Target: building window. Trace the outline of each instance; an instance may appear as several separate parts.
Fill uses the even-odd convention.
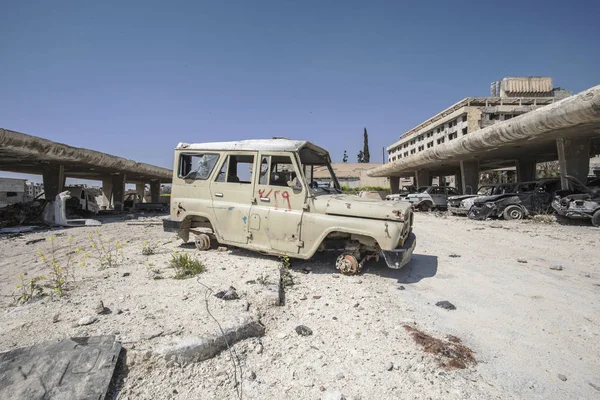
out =
[[[405,157],[409,155],[408,151],[407,153],[406,151],[404,154]]]
[[[509,119],[513,118],[513,115],[510,114],[506,114],[504,117],[505,120],[509,120]]]
[[[498,120],[498,117],[500,117],[496,114],[489,114],[489,120]]]
[[[467,115],[466,114],[462,116],[462,121],[465,122],[467,121]]]
[[[433,141],[427,143],[427,148],[429,148],[433,147],[434,143]]]
[[[414,149],[413,148],[410,152],[410,154],[415,154],[416,150]]]
[[[422,145],[418,147],[418,151],[420,151],[424,150],[424,145]]]
[[[398,158],[398,159],[402,157],[402,156],[400,153],[397,158]]]
[[[463,128],[462,130],[462,134],[463,136],[467,134],[468,132],[468,128]]]
[[[450,134],[449,133],[448,138],[449,140],[453,140],[453,139],[457,138],[458,135],[457,132],[455,132]]]
[[[445,142],[445,138],[443,137],[438,139],[437,140],[437,144],[441,144]]]

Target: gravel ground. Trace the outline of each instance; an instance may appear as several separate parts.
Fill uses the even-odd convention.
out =
[[[401,270],[388,269],[382,262],[370,263],[362,275],[350,277],[334,273],[335,254],[322,254],[309,261],[292,260],[293,285],[285,288],[285,304],[273,307],[271,285],[279,279],[279,260],[242,250],[199,252],[189,246],[183,247],[154,220],[110,222],[98,228],[102,235],[127,242],[122,265],[101,270],[96,260],[89,258],[86,267],[77,266],[74,282],[64,298],[50,297],[15,307],[12,295],[20,273],[27,272],[29,277],[47,273],[36,252],[48,252],[50,235],[65,254],[69,235],[75,247],[89,247],[87,236],[94,233],[94,227],[32,233],[15,239],[0,239],[0,307],[0,351],[67,336],[115,334],[128,351],[111,393],[122,399],[236,399],[240,389],[246,399],[371,399],[412,398],[417,399],[600,398],[600,273],[598,269],[600,230],[589,226],[567,226],[526,221],[474,221],[432,213],[418,213],[415,222],[417,245],[412,262]],[[229,351],[203,362],[179,364],[161,357],[164,347],[192,337],[216,334],[220,331],[206,311],[206,286],[215,292],[234,285],[241,298],[226,302],[208,294],[209,309],[225,329],[248,317],[260,319],[267,331],[264,337],[243,340],[232,347],[241,368],[235,373]],[[175,280],[168,262],[174,251],[191,253],[206,264],[206,271],[197,279]],[[466,369],[452,368],[431,343],[449,344],[456,340],[472,350],[477,364],[466,362]],[[431,336],[427,350],[410,335],[414,328]],[[157,255],[142,256],[143,241],[158,242]],[[76,326],[85,315],[99,319],[90,325]],[[100,299],[110,311],[100,315],[94,313]],[[298,325],[307,326],[313,334],[305,336],[295,332]],[[444,300],[457,307],[452,311],[435,305]],[[27,245],[26,241],[46,237],[44,241]],[[446,347],[446,355],[455,353],[457,347]]]

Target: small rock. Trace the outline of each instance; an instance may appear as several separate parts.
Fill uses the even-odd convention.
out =
[[[95,305],[94,310],[94,312],[97,314],[104,314],[106,310],[102,300],[101,300]]]
[[[188,299],[188,295],[186,294],[182,296],[181,300],[184,301]]]
[[[250,306],[250,304],[247,300],[242,302],[242,306],[241,307],[242,311],[248,311]]]
[[[82,326],[89,325],[97,321],[97,317],[93,316],[86,316],[78,320],[77,324],[78,326]]]
[[[304,295],[299,299],[302,300],[307,300],[307,296],[305,295]]]
[[[336,374],[335,379],[338,380],[343,380],[345,377],[343,373],[340,372]]]
[[[600,392],[600,386],[594,384],[590,382],[588,382],[589,385],[596,390]]]
[[[116,309],[116,314],[122,314],[123,312],[124,311],[120,309]]]
[[[54,315],[52,319],[52,322],[55,323],[59,321],[60,314],[58,313]]]
[[[517,263],[528,263],[528,261],[524,259],[520,258],[516,260],[519,262]]]
[[[394,367],[392,362],[388,362],[390,363],[387,363],[386,368],[387,371],[392,371]]]
[[[130,273],[128,272],[124,272],[122,275],[122,277],[126,277],[130,276]]]
[[[326,390],[324,386],[320,386],[319,389],[319,390],[323,392],[324,391]]]
[[[567,377],[566,376],[562,374],[558,374],[557,377],[562,381],[567,381]]]
[[[142,310],[146,308],[146,305],[142,304],[138,306],[138,309]]]
[[[338,320],[338,318],[334,316],[334,317],[331,318],[334,320]]]
[[[253,381],[256,379],[256,375],[254,371],[250,371],[249,375],[248,376],[248,380]]]
[[[396,289],[401,290],[405,290],[405,287],[402,285],[401,285]]]
[[[322,297],[320,295],[316,295],[311,298],[315,299],[319,299]]]
[[[313,331],[309,328],[308,327],[303,325],[300,325],[295,328],[295,330],[298,335],[305,336],[309,336],[313,334]]]
[[[355,309],[356,308],[359,307],[360,303],[358,303],[358,302],[354,304]]]
[[[332,278],[340,278],[340,275],[338,274],[332,274]]]
[[[306,267],[302,269],[301,272],[305,274],[309,274],[312,270],[310,267]]]
[[[239,299],[239,295],[237,293],[236,289],[232,286],[231,286],[225,291],[221,291],[215,294],[215,297],[225,300],[232,300]]]
[[[448,301],[441,301],[436,303],[436,306],[443,308],[447,310],[456,310],[456,308],[453,304]]]
[[[461,255],[453,253],[448,256],[452,258],[457,258],[461,257]]]
[[[255,280],[250,280],[245,282],[247,284],[257,284],[257,281]]]
[[[554,265],[550,267],[551,270],[562,271],[564,268],[560,265]]]
[[[226,252],[228,250],[227,247],[223,246],[219,246],[217,249],[218,252]]]
[[[356,284],[362,284],[363,281],[359,279],[359,280],[356,281]]]

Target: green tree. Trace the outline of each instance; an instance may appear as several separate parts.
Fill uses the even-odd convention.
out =
[[[370,161],[370,155],[368,141],[368,133],[366,128],[365,126],[363,136],[364,134],[364,144],[362,154],[363,152],[363,163],[369,163]]]

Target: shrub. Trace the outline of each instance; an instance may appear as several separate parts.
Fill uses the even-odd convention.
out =
[[[97,255],[96,257],[99,261],[101,265],[101,268],[117,267],[124,259],[122,248],[127,245],[127,242],[121,242],[117,240],[113,240],[110,238],[104,240],[99,230],[95,230],[95,235],[87,235],[91,243],[91,247]]]
[[[15,297],[15,302],[18,304],[23,304],[35,298],[43,296],[43,289],[39,282],[45,278],[42,276],[35,277],[27,282],[25,279],[24,274],[19,274],[20,283],[16,287],[19,293]]]
[[[75,254],[81,253],[82,249],[78,248],[75,252],[72,248],[72,237],[68,237],[68,246],[66,254],[64,256],[60,256],[55,245],[55,237],[50,237],[49,240],[51,244],[50,253],[47,257],[42,251],[38,252],[41,261],[46,265],[49,270],[46,280],[48,281],[54,292],[60,296],[63,296],[68,284],[74,277],[74,272],[72,269],[72,264]],[[82,258],[79,262],[81,266],[85,265],[85,258],[87,258],[87,254],[83,254]]]
[[[176,273],[174,279],[186,279],[192,277],[201,273],[205,271],[205,267],[203,263],[192,257],[186,252],[181,253],[175,252],[172,256],[170,262],[170,266],[175,269]]]

